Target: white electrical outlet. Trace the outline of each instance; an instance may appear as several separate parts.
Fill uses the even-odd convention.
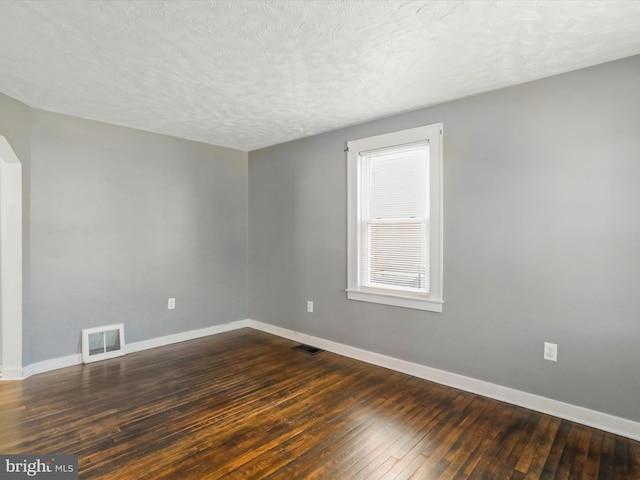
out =
[[[176,303],[175,302],[175,298],[169,298],[168,301],[168,309],[175,309],[176,307],[175,308]]]
[[[313,307],[314,309],[313,301],[307,301],[307,312],[312,313],[313,313]]]
[[[557,362],[557,344],[546,342],[544,344],[544,359],[547,360]]]

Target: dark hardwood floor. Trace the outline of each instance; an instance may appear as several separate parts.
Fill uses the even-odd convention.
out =
[[[362,480],[387,479],[640,479],[640,443],[604,432],[326,352],[312,356],[292,349],[294,342],[250,329],[244,329],[87,365],[71,367],[31,377],[25,381],[0,383],[0,453],[79,454],[80,479],[358,479]]]

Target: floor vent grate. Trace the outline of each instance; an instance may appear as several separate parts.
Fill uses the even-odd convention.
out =
[[[298,350],[311,355],[314,355],[324,351],[324,350],[319,348],[304,344],[300,344],[300,345],[293,347],[293,349]]]

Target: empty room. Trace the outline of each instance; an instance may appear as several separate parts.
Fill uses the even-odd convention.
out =
[[[0,0],[0,479],[420,479],[640,479],[640,77],[640,1],[432,1],[316,0],[194,1]]]

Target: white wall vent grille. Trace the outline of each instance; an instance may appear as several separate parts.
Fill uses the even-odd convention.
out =
[[[125,355],[124,327],[123,323],[111,325],[82,329],[82,354],[84,363],[88,363],[120,356]]]

